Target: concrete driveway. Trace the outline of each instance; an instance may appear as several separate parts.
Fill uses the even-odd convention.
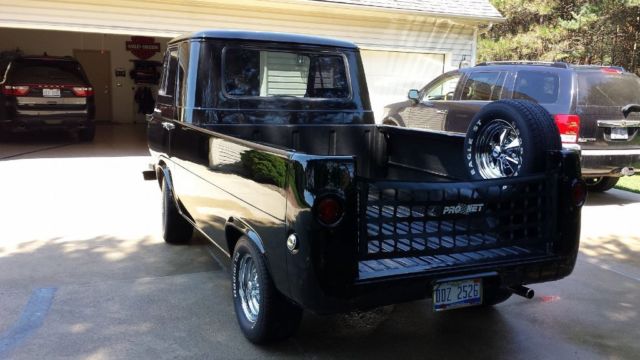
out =
[[[537,295],[532,301],[516,297],[492,309],[471,309],[433,314],[428,300],[384,308],[374,312],[324,317],[305,315],[299,334],[289,341],[265,348],[255,347],[245,340],[238,329],[232,307],[229,276],[211,256],[205,241],[196,238],[190,246],[170,246],[163,243],[160,233],[160,193],[156,182],[143,182],[140,172],[148,163],[143,127],[121,126],[100,126],[94,144],[78,144],[65,137],[23,137],[0,145],[0,339],[0,359],[52,359],[69,358],[118,359],[212,358],[217,359],[287,358],[448,359],[459,358],[484,359],[638,359],[640,355],[640,221],[640,196],[616,190],[591,196],[583,213],[582,248],[575,273],[561,281],[533,286]]]

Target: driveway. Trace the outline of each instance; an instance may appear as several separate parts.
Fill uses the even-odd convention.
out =
[[[582,246],[576,270],[570,277],[553,283],[534,285],[536,297],[532,300],[515,297],[492,309],[470,309],[433,314],[428,300],[382,308],[374,312],[322,317],[306,314],[298,336],[281,344],[263,348],[253,346],[244,339],[237,326],[231,300],[229,274],[212,257],[205,240],[196,238],[190,246],[169,246],[162,241],[160,231],[160,193],[156,182],[142,180],[141,172],[148,162],[142,126],[99,126],[95,143],[81,145],[65,137],[23,137],[0,145],[0,343],[0,359],[71,358],[116,359],[213,358],[218,359],[273,358],[319,358],[417,359],[434,358],[511,359],[600,359],[636,359],[640,353],[640,267],[639,196],[617,190],[591,196],[583,212]]]

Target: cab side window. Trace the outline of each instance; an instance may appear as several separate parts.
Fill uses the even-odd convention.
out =
[[[453,100],[456,88],[460,79],[461,75],[460,73],[456,73],[449,76],[443,78],[423,91],[423,101],[432,101]]]
[[[461,100],[488,101],[496,100],[500,99],[502,92],[502,86],[497,84],[501,84],[500,79],[504,80],[504,76],[501,76],[501,72],[477,72],[475,73],[471,73],[463,88],[461,96]]]
[[[176,70],[178,62],[178,49],[174,48],[169,50],[166,54],[163,64],[163,72],[161,81],[160,86],[158,90],[159,100],[163,100],[161,102],[165,104],[173,104],[173,100],[175,92],[176,84]]]
[[[175,98],[177,107],[182,107],[187,105],[186,99],[188,92],[187,86],[188,86],[186,79],[188,71],[189,64],[190,44],[189,42],[184,42],[180,44],[179,53],[179,57],[177,62],[176,81],[176,94]]]

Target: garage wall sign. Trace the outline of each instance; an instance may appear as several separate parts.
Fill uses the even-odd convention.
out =
[[[144,60],[148,59],[160,51],[160,43],[156,42],[155,38],[151,37],[139,36],[132,36],[130,41],[126,41],[126,50],[129,51],[138,58]]]

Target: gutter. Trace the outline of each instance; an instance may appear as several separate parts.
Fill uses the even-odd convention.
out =
[[[447,13],[404,9],[390,8],[364,4],[360,5],[312,0],[266,0],[273,3],[297,4],[338,9],[343,8],[347,8],[352,10],[365,11],[388,14],[393,13],[400,15],[415,16],[421,16],[456,20],[464,22],[498,23],[506,22],[506,18],[502,17],[465,15],[449,14]]]

